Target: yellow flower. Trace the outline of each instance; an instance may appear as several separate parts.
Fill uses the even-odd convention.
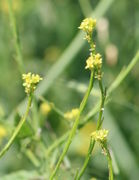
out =
[[[86,32],[86,33],[90,33],[88,34],[92,33],[92,32],[96,25],[96,19],[91,18],[88,18],[84,19],[79,27],[79,29],[80,29]]]
[[[102,65],[102,58],[100,54],[98,52],[95,56],[94,61],[94,66],[100,69]]]
[[[32,93],[33,93],[36,88],[37,84],[43,79],[37,74],[36,75],[29,72],[30,73],[24,74],[23,73],[22,78],[24,82],[23,85],[25,87],[25,91],[28,95]]]
[[[79,25],[79,29],[83,30],[86,34],[85,39],[90,43],[91,42],[93,29],[95,28],[96,24],[96,19],[88,18],[87,18],[82,21],[80,27]]]
[[[94,66],[93,61],[93,56],[92,55],[86,60],[86,64],[85,69],[89,69],[92,70]]]
[[[65,118],[70,120],[76,118],[79,112],[79,109],[77,108],[75,108],[70,111],[64,114],[64,116]]]
[[[108,133],[108,130],[103,129],[101,130],[97,130],[91,134],[91,136],[95,141],[102,142],[106,141]]]
[[[86,60],[86,64],[85,69],[89,69],[92,70],[94,68],[100,69],[102,65],[102,59],[100,54],[98,52],[97,54],[93,56],[91,53],[90,57]]]
[[[40,109],[41,113],[44,115],[48,115],[48,114],[51,110],[51,106],[47,103],[45,102],[41,104]]]
[[[1,139],[7,135],[6,129],[1,125],[0,126],[0,139]]]

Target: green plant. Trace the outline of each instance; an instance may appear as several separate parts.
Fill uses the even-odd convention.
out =
[[[137,52],[135,56],[131,61],[129,65],[122,70],[112,84],[108,88],[104,88],[102,66],[102,58],[100,54],[96,52],[96,49],[93,34],[97,21],[91,18],[86,18],[81,24],[79,28],[86,33],[85,39],[88,41],[89,45],[90,56],[86,61],[85,69],[90,70],[90,79],[88,87],[82,100],[79,108],[74,108],[66,113],[65,113],[54,104],[45,99],[43,95],[50,87],[54,83],[56,78],[65,68],[71,61],[83,45],[84,41],[82,41],[82,33],[80,32],[63,54],[59,61],[54,64],[44,79],[36,90],[36,86],[42,79],[39,75],[35,75],[30,73],[26,74],[22,77],[24,81],[23,86],[24,86],[28,101],[26,111],[24,108],[26,104],[25,101],[20,105],[18,107],[18,113],[14,116],[15,124],[15,129],[11,126],[13,130],[12,134],[4,147],[0,152],[0,157],[2,157],[9,149],[14,142],[17,145],[20,153],[27,157],[36,169],[32,173],[32,178],[53,179],[60,179],[64,178],[57,173],[63,170],[62,164],[69,166],[68,161],[68,155],[67,153],[75,135],[90,121],[93,121],[94,114],[98,114],[96,126],[96,130],[92,132],[91,137],[87,137],[91,141],[84,162],[77,171],[72,167],[70,167],[71,171],[73,170],[71,179],[79,180],[84,175],[90,159],[92,157],[92,152],[96,144],[98,143],[107,159],[109,174],[109,180],[113,180],[113,171],[114,169],[112,163],[113,159],[111,156],[111,152],[109,142],[107,138],[108,131],[102,128],[104,122],[105,122],[103,113],[106,106],[111,100],[111,95],[122,82],[135,65],[139,59],[139,52]],[[25,72],[25,68],[22,56],[16,24],[10,0],[8,0],[10,20],[12,25],[12,29],[15,47],[15,51],[17,56],[16,60],[21,73]],[[100,94],[100,100],[95,103],[94,107],[92,107],[90,111],[82,116],[90,96],[92,97],[91,91],[94,87],[94,83],[98,83]],[[56,121],[60,116],[60,120],[64,123],[67,130],[62,136],[57,138],[57,133],[51,126],[51,122],[49,122],[47,118],[51,113],[54,114],[53,120]],[[98,18],[103,15],[113,1],[109,0],[106,2],[101,2],[93,14]],[[30,176],[24,172],[18,173],[20,178],[25,173],[24,177],[29,178]],[[23,118],[19,115],[25,111]],[[13,113],[10,117],[13,117]],[[5,136],[5,133],[1,136]],[[46,124],[47,128],[45,129]],[[99,95],[98,89],[97,91]],[[111,128],[110,133],[111,135]]]

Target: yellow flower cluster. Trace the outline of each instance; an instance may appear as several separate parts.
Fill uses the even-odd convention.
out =
[[[100,54],[98,52],[97,54],[93,56],[91,53],[90,57],[86,60],[86,64],[85,69],[89,69],[92,70],[94,68],[100,69],[102,65],[102,58]]]
[[[91,136],[95,141],[102,142],[106,141],[108,133],[108,130],[102,129],[103,130],[98,130],[92,133]]]
[[[36,75],[31,73],[30,71],[29,73],[25,74],[22,75],[22,79],[24,80],[23,86],[25,87],[25,91],[28,95],[32,93],[33,93],[36,88],[37,84],[43,79],[37,74]]]
[[[80,27],[79,25],[79,29],[84,30],[82,31],[86,32],[85,40],[86,38],[89,43],[91,40],[93,29],[95,28],[96,24],[96,19],[88,18],[87,18],[82,21]]]
[[[79,112],[79,109],[77,108],[75,108],[70,111],[64,114],[64,116],[65,118],[70,120],[76,118]]]
[[[87,33],[91,33],[96,25],[96,19],[89,18],[85,18],[87,19],[84,19],[79,27],[79,29],[80,29],[86,32]]]

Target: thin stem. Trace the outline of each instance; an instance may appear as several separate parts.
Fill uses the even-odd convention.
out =
[[[13,143],[15,139],[23,125],[26,120],[27,116],[28,116],[31,105],[32,100],[32,96],[31,94],[28,98],[28,102],[26,111],[23,117],[20,121],[13,133],[13,134],[5,146],[1,151],[0,154],[0,158],[6,153]]]
[[[27,157],[32,163],[35,167],[39,167],[40,165],[40,163],[38,159],[37,158],[30,149],[26,149],[25,148],[24,153]]]
[[[20,42],[18,34],[16,25],[16,21],[14,15],[12,7],[12,3],[11,0],[7,0],[9,12],[10,23],[11,23],[13,37],[15,42],[14,42],[16,54],[16,58],[15,58],[19,67],[20,73],[23,73],[25,68],[24,67],[22,55],[21,51]]]
[[[112,160],[109,152],[107,156],[108,160],[109,172],[109,180],[113,180],[113,173],[112,164]]]
[[[107,146],[107,144],[105,144],[104,147],[106,151],[106,154],[108,162],[109,174],[109,180],[113,180],[113,172],[112,161],[111,156],[109,150]]]
[[[76,180],[76,179],[78,175],[79,169],[77,169],[77,171],[75,175],[74,180]]]
[[[94,72],[92,69],[91,73],[89,85],[88,89],[80,105],[79,109],[79,113],[75,121],[71,130],[66,144],[61,155],[57,164],[53,172],[52,171],[52,176],[51,174],[50,179],[52,180],[56,174],[57,170],[59,169],[60,165],[63,160],[63,159],[67,152],[74,136],[76,132],[77,127],[78,127],[80,116],[85,107],[86,104],[91,91],[93,87],[94,77]]]
[[[49,157],[47,156],[51,154],[50,153],[64,142],[66,138],[67,139],[68,138],[70,131],[67,132],[58,139],[51,145],[50,145],[48,149],[47,148],[45,155],[46,153],[46,157]]]
[[[95,141],[91,138],[89,147],[87,155],[82,168],[80,172],[79,173],[79,174],[75,180],[79,180],[83,174],[86,168],[91,157],[92,152],[92,148],[93,149],[95,145]]]
[[[111,85],[108,90],[108,95],[112,93],[120,84],[126,77],[129,73],[139,60],[139,50],[138,50],[133,58],[130,62],[127,67],[123,68],[123,69],[116,78],[115,80]]]
[[[99,80],[99,85],[101,92],[101,103],[100,107],[99,116],[97,122],[97,129],[98,131],[101,127],[102,121],[103,118],[102,117],[103,114],[105,101],[106,97],[106,93],[104,93],[102,82],[102,80]],[[79,180],[82,176],[86,169],[89,161],[91,157],[91,154],[93,150],[95,143],[95,142],[91,137],[90,144],[87,155],[84,162],[83,167],[82,167],[80,172],[79,173],[79,174],[76,179]]]
[[[56,108],[55,104],[52,103],[47,100],[42,96],[39,97],[39,98],[41,101],[49,104],[53,111],[63,118],[65,119],[64,113],[57,107]]]
[[[104,110],[105,101],[106,97],[106,90],[107,89],[103,90],[102,80],[99,80],[99,87],[101,91],[101,102],[99,114],[99,117],[97,121],[97,130],[99,130],[101,126],[102,122],[102,118]]]

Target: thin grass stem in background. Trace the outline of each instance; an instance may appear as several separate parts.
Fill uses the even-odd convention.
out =
[[[18,67],[20,71],[21,74],[25,72],[25,68],[24,66],[23,59],[21,51],[21,48],[19,36],[17,29],[16,22],[16,18],[15,20],[12,4],[12,0],[7,0],[8,8],[9,12],[9,16],[11,27],[12,32],[13,36],[15,50],[16,54],[16,58],[15,59],[18,65]]]

